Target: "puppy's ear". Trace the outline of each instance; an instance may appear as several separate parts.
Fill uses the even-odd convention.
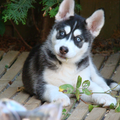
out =
[[[88,31],[89,29],[90,31],[93,36],[93,37],[97,37],[99,35],[100,31],[103,26],[105,21],[104,12],[102,9],[98,9],[100,10],[95,11],[90,17],[86,19],[87,27]]]
[[[55,17],[56,21],[60,21],[69,19],[70,16],[74,16],[74,0],[62,0],[64,1],[60,4],[58,13],[57,13]]]

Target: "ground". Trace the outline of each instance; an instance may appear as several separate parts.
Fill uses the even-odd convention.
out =
[[[4,37],[0,36],[0,52],[2,50],[6,52],[12,50],[16,50],[21,52],[23,51],[27,51],[31,50],[27,47],[26,46],[19,38],[12,37],[10,36],[5,35],[3,36]],[[32,42],[31,43],[29,42],[31,46],[34,46]]]
[[[113,35],[109,38],[107,39],[99,40],[95,40],[93,44],[93,48],[92,51],[93,53],[108,54],[115,53],[119,51],[120,51],[120,30],[116,30],[118,31],[114,31]]]
[[[116,53],[116,52],[120,51],[120,30],[118,30],[114,32],[112,36],[108,39],[103,39],[101,40],[97,39],[93,42],[93,46],[92,53],[95,53],[93,54],[98,53],[108,55],[112,53]],[[2,50],[6,52],[10,50],[16,50],[21,52],[24,51],[29,51],[30,49],[18,38],[8,36],[4,35],[3,38],[1,35],[0,38],[0,50]],[[33,47],[36,43],[32,41],[28,40],[27,43],[31,46]]]

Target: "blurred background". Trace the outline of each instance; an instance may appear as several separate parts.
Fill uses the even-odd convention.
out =
[[[62,0],[28,0],[30,1],[24,0],[0,0],[0,50],[7,51],[11,50],[28,51],[34,46],[39,43],[42,44],[43,41],[45,41],[54,23],[54,17],[58,10],[60,4]],[[112,53],[119,52],[120,50],[120,0],[101,0],[75,0],[76,4],[75,9],[76,13],[86,18],[90,16],[94,11],[100,8],[104,9],[105,13],[105,24],[100,34],[95,40],[93,44],[93,48],[92,52],[95,53],[111,54]]]

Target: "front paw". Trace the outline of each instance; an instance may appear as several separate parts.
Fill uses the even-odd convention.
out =
[[[62,103],[62,106],[66,106],[70,105],[70,100],[68,96],[61,92],[57,93],[59,94],[54,95],[52,99],[51,98],[51,102]]]
[[[104,92],[110,93],[111,92],[110,88],[111,89],[109,86],[105,85],[102,85],[104,86],[100,86],[103,88]]]
[[[112,102],[115,106],[117,102],[115,98],[107,94],[100,94],[102,95],[98,94],[97,95],[93,95],[93,101],[97,104],[102,104],[104,106],[110,106],[110,105]]]

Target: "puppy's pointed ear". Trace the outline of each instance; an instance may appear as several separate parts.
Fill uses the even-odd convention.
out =
[[[70,16],[74,16],[74,0],[62,0],[64,1],[60,4],[58,13],[57,13],[55,17],[56,21],[60,21],[69,19]]]
[[[97,37],[99,35],[100,31],[103,26],[105,21],[104,12],[102,9],[98,9],[100,10],[95,11],[90,17],[86,19],[87,27],[88,31],[89,29],[90,31],[93,36],[93,37]]]

